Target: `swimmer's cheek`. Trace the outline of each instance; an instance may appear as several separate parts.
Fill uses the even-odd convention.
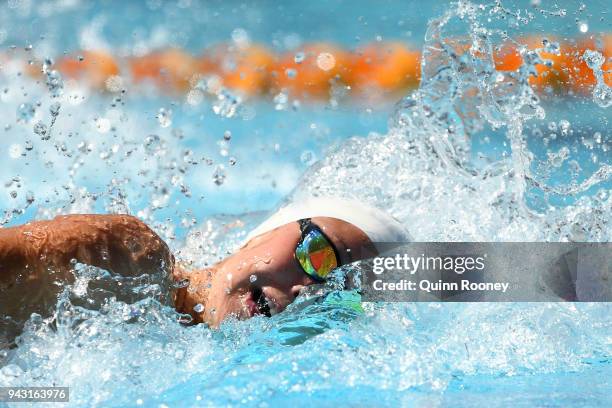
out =
[[[211,272],[208,270],[195,270],[187,271],[178,266],[173,271],[172,275],[175,283],[185,280],[186,285],[174,291],[173,298],[175,309],[180,313],[191,315],[193,324],[206,322],[211,325],[212,321],[212,317],[209,309],[216,306],[211,304],[210,293],[211,288],[210,286]]]

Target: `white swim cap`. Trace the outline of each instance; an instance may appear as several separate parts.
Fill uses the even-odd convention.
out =
[[[409,234],[400,223],[388,214],[379,209],[357,200],[326,196],[328,197],[313,197],[290,203],[282,207],[256,228],[248,234],[246,241],[286,224],[305,218],[322,217],[336,218],[349,223],[361,229],[374,244],[389,242],[408,242],[412,240]],[[380,252],[382,248],[377,248]]]

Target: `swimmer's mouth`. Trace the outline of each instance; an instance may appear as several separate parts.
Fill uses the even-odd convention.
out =
[[[262,289],[258,288],[254,288],[246,299],[246,305],[250,316],[263,315],[267,317],[271,317],[272,315],[270,306],[269,301],[264,294]]]

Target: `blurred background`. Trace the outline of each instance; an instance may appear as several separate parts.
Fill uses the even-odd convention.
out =
[[[448,9],[447,2],[387,1],[321,1],[301,2],[156,0],[134,2],[59,0],[55,1],[7,0],[0,10],[3,92],[0,96],[5,142],[0,145],[4,191],[0,196],[6,222],[13,223],[55,212],[83,210],[112,211],[126,208],[145,217],[194,219],[217,213],[237,213],[271,208],[294,187],[303,171],[348,137],[386,132],[396,102],[419,86],[421,49],[429,20]],[[542,40],[556,41],[561,46],[561,55],[546,54],[554,62],[535,84],[547,105],[548,118],[537,129],[570,129],[576,139],[587,138],[595,148],[576,151],[583,169],[591,173],[611,159],[607,143],[610,111],[594,105],[591,94],[596,79],[581,57],[587,47],[609,53],[612,46],[607,2],[552,2],[532,0],[512,3],[505,20],[491,19],[489,27],[500,27],[511,41],[499,43],[495,55],[499,69],[511,71],[519,66],[518,43],[534,48],[543,47]],[[182,164],[170,170],[136,170],[125,163],[122,147],[130,143],[164,151],[153,155],[158,162]],[[487,150],[494,157],[501,157],[509,151],[502,134]],[[38,140],[53,129],[54,149]],[[567,168],[560,166],[560,181],[567,177]],[[552,202],[573,202],[573,198],[552,198]],[[547,146],[533,147],[546,157]],[[54,103],[62,104],[54,114]]]

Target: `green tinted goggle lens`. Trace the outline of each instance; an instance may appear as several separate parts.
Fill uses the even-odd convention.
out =
[[[313,229],[305,234],[296,248],[295,253],[297,259],[304,271],[315,280],[320,281],[324,281],[331,271],[338,266],[338,264],[334,248],[327,239],[320,231]]]

